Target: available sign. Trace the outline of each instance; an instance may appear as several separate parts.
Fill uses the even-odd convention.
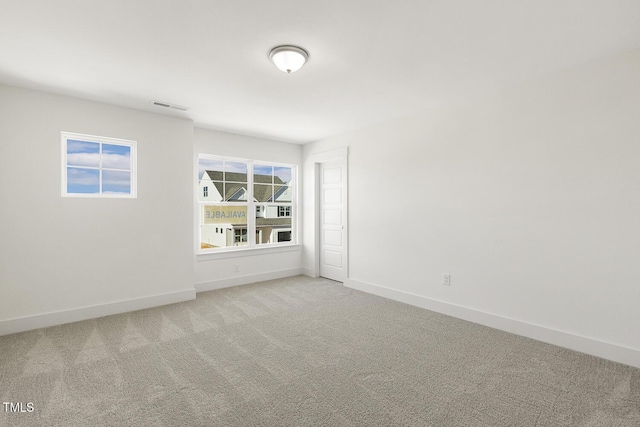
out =
[[[231,224],[247,224],[247,206],[212,206],[204,206],[204,224],[218,224],[222,223]]]

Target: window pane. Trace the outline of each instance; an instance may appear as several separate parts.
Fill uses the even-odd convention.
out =
[[[199,168],[198,177],[200,180],[205,179],[221,181],[223,180],[223,160],[214,160],[210,159],[200,158],[199,161]],[[205,172],[208,172],[205,177]]]
[[[236,246],[247,244],[247,206],[232,206],[210,205],[202,205],[201,242],[200,247],[203,249]]]
[[[265,165],[255,164],[253,169],[254,179],[254,183],[270,184],[273,183],[273,166]]]
[[[100,165],[100,144],[98,143],[75,140],[67,140],[67,165],[74,166],[96,167],[97,169]]]
[[[94,169],[90,169],[67,167],[67,193],[74,194],[72,193],[91,194],[96,194],[100,192],[99,181],[99,170]]]
[[[273,196],[273,185],[254,184],[254,198],[259,202],[272,202]]]
[[[130,194],[131,190],[131,174],[127,171],[115,171],[103,170],[102,181],[102,192],[106,194]]]
[[[286,184],[290,183],[292,178],[292,169],[289,167],[281,167],[277,166],[279,167],[274,167],[274,183],[277,184],[285,183]]]
[[[102,168],[109,168],[127,170],[131,170],[131,147],[120,145],[102,144]]]
[[[234,202],[240,202],[247,203],[247,183],[233,183],[225,182],[225,201]]]
[[[274,188],[274,201],[280,203],[292,203],[292,188],[288,186],[284,185],[275,185]]]
[[[199,183],[198,200],[201,201],[218,202],[223,201],[224,190],[223,179],[223,169],[224,165],[222,160],[216,160],[199,158],[198,185]],[[205,193],[204,188],[208,188]]]

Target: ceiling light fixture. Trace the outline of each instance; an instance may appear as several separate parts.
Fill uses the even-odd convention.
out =
[[[283,45],[272,48],[269,52],[268,57],[278,69],[289,74],[297,71],[309,60],[309,54],[305,49],[291,45]]]

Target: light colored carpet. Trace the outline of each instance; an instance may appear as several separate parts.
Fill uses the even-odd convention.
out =
[[[0,396],[3,402],[34,402],[33,413],[5,413],[0,407],[0,425],[130,426],[305,426],[640,426],[640,370],[355,291],[335,282],[301,276],[199,294],[195,301],[0,337]]]

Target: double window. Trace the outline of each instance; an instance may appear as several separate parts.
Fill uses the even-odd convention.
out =
[[[62,146],[62,196],[75,197],[111,197],[136,198],[136,142],[126,140],[62,132],[61,136]]]
[[[293,243],[295,239],[296,185],[296,169],[294,165],[280,164],[253,160],[232,158],[201,154],[198,160],[198,182],[199,246],[199,253],[218,252],[231,249],[242,249],[281,244]]]

